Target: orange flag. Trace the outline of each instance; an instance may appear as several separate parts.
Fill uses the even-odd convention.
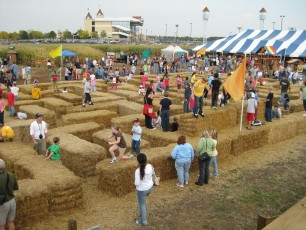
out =
[[[244,85],[246,69],[246,58],[244,58],[244,59],[242,62],[232,75],[229,77],[227,79],[223,84],[223,86],[227,92],[228,92],[235,101],[240,100],[244,95]]]

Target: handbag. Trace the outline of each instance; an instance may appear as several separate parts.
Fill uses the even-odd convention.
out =
[[[4,195],[0,195],[0,206],[2,206],[6,201],[6,190],[8,186],[9,180],[9,176],[7,172],[7,181],[6,186],[4,191]]]
[[[206,141],[206,151],[203,153],[199,155],[199,159],[200,161],[204,161],[210,158],[210,157],[207,152],[207,140],[205,137]]]
[[[147,98],[146,100],[146,96],[145,98],[144,96],[145,100],[146,103],[144,104],[143,113],[145,115],[149,115],[154,113],[153,109],[153,105],[147,104]]]
[[[154,167],[152,165],[152,167],[154,174],[152,176],[153,183],[155,186],[159,186],[160,178],[160,177],[156,175]]]

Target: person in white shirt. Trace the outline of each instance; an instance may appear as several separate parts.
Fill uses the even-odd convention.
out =
[[[90,93],[92,89],[89,80],[90,82],[90,80],[89,76],[86,80],[84,87],[85,99],[83,104],[82,105],[84,108],[87,102],[89,105],[93,105],[92,101],[91,103],[91,98]]]
[[[15,98],[15,102],[19,100],[18,99],[19,87],[16,86],[16,82],[15,84],[14,82],[12,87],[10,87],[12,93],[14,94]]]
[[[40,113],[35,114],[36,120],[31,123],[30,128],[30,134],[32,138],[33,142],[33,147],[36,152],[41,155],[44,155],[46,152],[46,144],[48,140],[47,132],[48,132],[46,123],[47,122],[43,121],[43,115]]]
[[[139,164],[139,168],[136,169],[135,174],[135,183],[137,195],[140,217],[137,221],[136,219],[136,224],[145,226],[148,225],[147,218],[147,196],[152,192],[153,186],[153,176],[155,173],[153,166],[151,164],[147,164],[147,158],[145,154],[141,153],[137,155],[137,160]]]

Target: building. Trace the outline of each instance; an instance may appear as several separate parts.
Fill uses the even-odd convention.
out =
[[[126,17],[110,18],[105,18],[100,8],[95,17],[93,19],[89,11],[85,17],[84,24],[84,30],[88,31],[89,33],[93,32],[97,32],[99,37],[104,37],[112,39],[129,39],[134,42],[139,34],[139,27],[142,27],[144,22],[141,16]]]

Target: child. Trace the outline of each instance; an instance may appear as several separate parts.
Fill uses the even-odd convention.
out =
[[[14,117],[15,113],[15,97],[13,93],[12,93],[10,88],[9,87],[8,92],[6,95],[6,99],[8,103],[9,109],[9,115],[10,117]]]
[[[159,83],[158,85],[157,83],[156,90],[163,93],[164,93],[164,83],[162,78]]]
[[[42,97],[41,90],[42,89],[38,88],[37,84],[35,84],[33,89],[32,90],[32,99],[36,100],[41,98]]]
[[[171,128],[172,132],[178,131],[179,126],[178,119],[176,116],[174,116],[172,126]]]
[[[284,110],[289,110],[290,106],[290,102],[289,104],[290,100],[290,98],[288,94],[289,93],[285,93],[284,98]]]
[[[187,83],[185,87],[184,98],[184,113],[188,113],[189,111],[190,104],[190,100],[192,92],[190,87],[190,83]]]
[[[53,140],[54,144],[53,144],[47,149],[46,153],[46,157],[45,159],[47,160],[51,158],[51,160],[60,161],[60,148],[59,146],[60,142],[60,138],[58,137],[54,137]]]
[[[132,131],[133,135],[132,140],[132,153],[138,155],[140,154],[140,143],[142,132],[142,128],[140,126],[140,122],[139,118],[137,118],[133,120],[133,124],[134,124],[131,131]]]
[[[176,80],[177,84],[178,94],[182,93],[181,92],[182,80],[180,76],[181,75],[177,75]]]
[[[169,78],[167,74],[164,81],[165,86],[165,90],[166,92],[169,91]]]
[[[113,76],[112,81],[112,85],[110,89],[110,90],[115,89],[117,89],[117,80],[115,76]]]
[[[275,118],[281,118],[282,114],[282,112],[280,108],[279,108],[277,104],[276,106],[275,104],[274,109],[272,112],[272,117]]]
[[[93,92],[96,92],[96,77],[94,73],[91,73],[90,76],[90,82],[92,89]]]
[[[35,78],[33,82],[33,85],[36,85],[40,82]],[[30,77],[31,77],[31,76],[30,75]]]
[[[142,76],[141,80],[143,88],[146,88],[146,81],[148,80],[148,76],[144,75],[145,76]]]
[[[8,126],[3,124],[4,123],[0,123],[0,142],[4,142],[5,139],[9,139],[12,143],[14,137],[14,133],[12,128]]]
[[[304,88],[300,87],[299,94],[299,98],[302,102],[303,101],[303,97],[304,97],[303,93],[303,89]]]
[[[218,94],[218,99],[220,103],[220,107],[224,107],[225,103],[224,100],[224,96],[223,91],[220,91],[219,96]]]
[[[58,92],[58,76],[55,70],[54,71],[52,75],[52,80],[54,88],[55,93],[57,90]]]
[[[91,94],[90,96],[91,88],[89,80],[90,82],[90,78],[87,78],[85,83],[84,88],[85,99],[82,105],[84,108],[87,102],[89,105],[93,105],[92,101],[91,100]]]
[[[192,87],[194,86],[196,79],[196,72],[193,72],[191,78],[190,82]]]
[[[28,73],[26,73],[24,81],[25,86],[26,85],[31,83],[31,75]]]
[[[152,80],[151,79],[149,87],[153,90],[153,93],[155,93],[155,89],[154,91],[155,88],[154,85],[154,81]]]
[[[67,87],[64,87],[62,91],[62,93],[67,93],[68,92]]]
[[[144,86],[140,85],[139,88],[138,92],[140,96],[144,96],[146,92],[146,90],[142,87]]]
[[[162,119],[161,121],[161,119],[160,112],[158,109],[157,114],[156,118],[157,117],[158,117],[154,122],[154,126],[157,128],[161,128]]]
[[[210,168],[212,164],[214,169],[213,172],[213,176],[217,177],[218,175],[218,170],[217,161],[217,157],[216,159],[218,152],[216,148],[214,149],[213,149],[209,164],[209,168]],[[215,143],[215,146],[217,146],[217,136],[218,134],[216,129],[213,129],[210,133],[211,137]]]

